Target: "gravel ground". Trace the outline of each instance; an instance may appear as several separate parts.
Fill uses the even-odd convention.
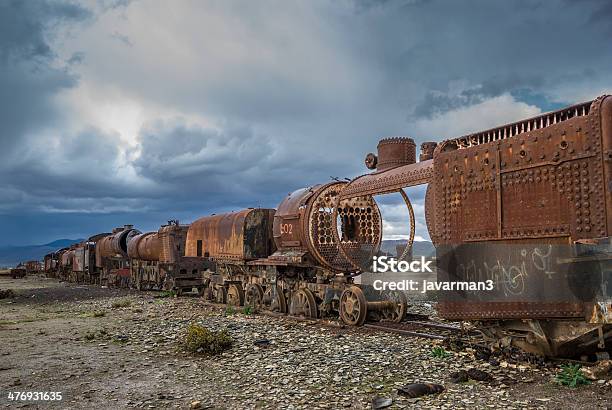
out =
[[[471,349],[451,352],[449,357],[436,359],[431,356],[432,341],[379,332],[257,315],[229,312],[219,307],[207,305],[199,298],[159,298],[157,294],[79,286],[36,277],[22,279],[0,278],[0,289],[12,289],[17,297],[0,300],[0,406],[13,407],[100,408],[241,408],[371,408],[373,398],[393,398],[393,408],[565,408],[571,403],[579,403],[582,408],[612,408],[612,380],[602,379],[588,386],[572,389],[553,383],[558,363],[549,363],[545,366],[501,361],[498,366],[475,358]],[[197,322],[213,330],[227,329],[234,341],[233,348],[215,357],[194,356],[181,350],[180,342],[188,323]],[[9,391],[61,391],[64,401],[54,403],[8,402],[7,395]],[[444,384],[445,392],[414,399],[398,396],[397,388],[414,381]],[[449,379],[451,372],[474,367],[492,374],[494,381],[453,384]],[[267,346],[259,347],[254,343],[263,339],[270,341]],[[428,304],[421,304],[418,310],[429,310]]]

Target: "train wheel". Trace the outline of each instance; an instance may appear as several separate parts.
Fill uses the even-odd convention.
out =
[[[407,312],[408,306],[408,301],[404,293],[400,291],[389,291],[386,295],[387,299],[396,303],[393,309],[386,309],[382,311],[384,319],[398,323],[402,321],[405,317]]]
[[[239,284],[231,284],[227,292],[227,304],[233,306],[238,307],[244,305],[245,295],[241,285]]]
[[[215,302],[221,304],[225,304],[227,300],[227,291],[225,287],[223,286],[216,286],[214,289],[214,298]]]
[[[249,306],[257,309],[261,309],[263,305],[264,292],[262,287],[258,284],[251,284],[247,286],[245,294],[244,301],[245,306]]]
[[[273,312],[283,313],[283,314],[287,313],[287,302],[283,290],[280,286],[272,285],[267,287],[266,291],[265,291],[263,300],[265,305],[267,309]]]
[[[300,289],[293,295],[291,303],[290,312],[292,315],[301,316],[308,318],[317,318],[317,307],[315,299],[313,293],[307,288]]]
[[[367,314],[367,302],[362,290],[358,287],[352,286],[342,293],[340,300],[340,316],[343,322],[350,325],[359,326],[365,322]]]

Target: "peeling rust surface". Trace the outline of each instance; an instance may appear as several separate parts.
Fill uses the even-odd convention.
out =
[[[174,223],[170,223],[161,227],[158,232],[161,243],[161,248],[159,261],[163,263],[177,263],[185,253],[186,239],[189,225],[182,225],[175,221],[171,221]]]
[[[201,218],[192,223],[187,232],[185,257],[207,257],[241,261],[260,258],[268,256],[272,245],[272,236],[270,224],[274,210],[268,209],[248,209],[240,211],[210,216]]]
[[[378,195],[387,193],[396,192],[403,188],[429,183],[433,175],[433,160],[425,161],[396,167],[386,171],[363,175],[354,179],[342,192],[342,198],[348,198],[367,195]]]
[[[435,200],[427,205],[433,207],[433,239],[436,245],[455,245],[491,241],[512,245],[531,240],[539,245],[566,243],[569,248],[574,242],[609,236],[607,213],[612,207],[604,174],[609,167],[604,154],[605,148],[612,140],[612,129],[601,126],[612,118],[611,97],[601,97],[596,100],[495,129],[448,141],[437,148],[434,160],[434,178],[432,182]],[[439,306],[442,317],[471,319],[478,318],[504,318],[585,317],[585,303],[577,303],[571,307],[562,303],[544,308],[537,303],[522,301],[519,295],[504,298],[511,304],[501,305],[495,302],[467,303],[440,302]],[[565,283],[558,283],[543,292],[543,297],[551,298],[558,286]],[[592,276],[599,273],[589,268],[582,275]],[[545,276],[538,281],[547,282]]]
[[[158,232],[150,232],[148,233],[140,234],[133,237],[128,244],[128,255],[130,258],[148,261],[159,261],[162,247]]]

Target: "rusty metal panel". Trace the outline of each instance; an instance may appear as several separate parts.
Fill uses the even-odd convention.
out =
[[[85,249],[84,245],[79,245],[72,251],[73,255],[72,270],[76,272],[83,272],[85,269]]]
[[[606,218],[603,211],[606,186],[602,177],[602,137],[599,125],[599,107],[603,99],[599,99],[588,105],[580,105],[485,132],[445,142],[436,149],[433,184],[435,191],[434,215],[439,243],[453,244],[470,241],[567,236],[573,240],[607,235]]]
[[[74,251],[72,250],[65,250],[61,255],[61,266],[65,267],[67,266],[71,266],[73,262]]]
[[[437,309],[439,315],[444,318],[454,320],[504,319],[527,318],[535,319],[556,318],[581,318],[584,314],[584,306],[582,303],[556,302],[501,301],[479,302],[453,302],[445,301],[438,304]]]
[[[278,249],[295,248],[307,248],[307,243],[304,238],[303,229],[301,220],[307,202],[323,185],[316,185],[312,187],[299,189],[287,195],[279,205],[274,217],[273,232],[274,241]]]
[[[241,211],[205,217],[199,219],[192,223],[187,233],[185,257],[211,257],[234,260],[247,260],[267,257],[270,253],[272,242],[272,228],[269,222],[275,211],[271,209],[247,209]]]
[[[169,263],[177,263],[181,257],[185,255],[186,238],[189,227],[189,225],[180,225],[177,220],[176,222],[161,227],[158,231],[161,242],[161,251],[159,259],[160,262]]]
[[[431,183],[435,201],[426,200],[426,207],[433,207],[433,238],[438,248],[451,247],[472,243],[475,247],[485,247],[488,242],[507,249],[497,260],[510,260],[514,246],[531,240],[536,246],[523,250],[527,255],[534,249],[565,245],[567,254],[573,252],[575,242],[610,236],[609,217],[611,210],[609,178],[610,174],[608,148],[612,143],[612,102],[605,96],[594,101],[570,107],[534,118],[448,141],[439,145],[434,156],[434,177]],[[457,301],[460,293],[446,293],[439,305],[441,316],[451,319],[494,319],[559,317],[588,318],[588,307],[596,296],[583,284],[598,283],[601,271],[575,263],[568,265],[567,275],[557,275],[553,281],[540,274],[536,265],[525,270],[511,263],[505,273],[512,269],[524,280],[525,291],[533,294],[512,294],[498,295],[497,300],[480,301],[476,295],[463,295],[464,301]],[[453,263],[460,267],[481,251],[484,259],[491,256],[491,251],[473,250],[469,253],[452,251]],[[474,271],[485,272],[487,277],[494,277],[489,259],[482,270],[472,269],[472,274],[456,272],[456,280],[472,280]],[[578,277],[573,272],[577,269],[583,269]],[[510,275],[514,284],[519,276]]]

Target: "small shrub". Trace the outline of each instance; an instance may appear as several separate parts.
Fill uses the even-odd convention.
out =
[[[125,300],[121,300],[113,302],[112,304],[112,308],[117,308],[128,307],[131,305],[131,301],[130,301],[126,299]]]
[[[556,379],[558,384],[570,387],[577,387],[581,385],[585,385],[590,384],[590,382],[581,371],[581,366],[578,364],[565,364],[561,366],[561,371],[557,374]]]
[[[436,358],[446,358],[450,356],[450,353],[447,351],[441,346],[434,346],[431,351],[431,355]]]
[[[232,315],[236,313],[234,306],[228,305],[225,310],[225,315]]]
[[[183,343],[184,348],[188,351],[194,353],[199,353],[213,355],[218,354],[231,347],[233,340],[226,329],[216,332],[197,324],[190,324],[187,330]]]
[[[94,311],[93,313],[93,317],[104,317],[106,313],[105,311]]]
[[[95,338],[95,333],[93,332],[89,333],[86,333],[84,337],[85,340],[90,341],[94,340]]]
[[[160,298],[169,298],[174,297],[176,296],[176,292],[172,290],[166,290],[168,291],[163,291],[158,294],[157,297]]]
[[[245,306],[243,309],[243,314],[248,315],[249,315],[253,314],[253,310],[254,310],[252,306]]]

